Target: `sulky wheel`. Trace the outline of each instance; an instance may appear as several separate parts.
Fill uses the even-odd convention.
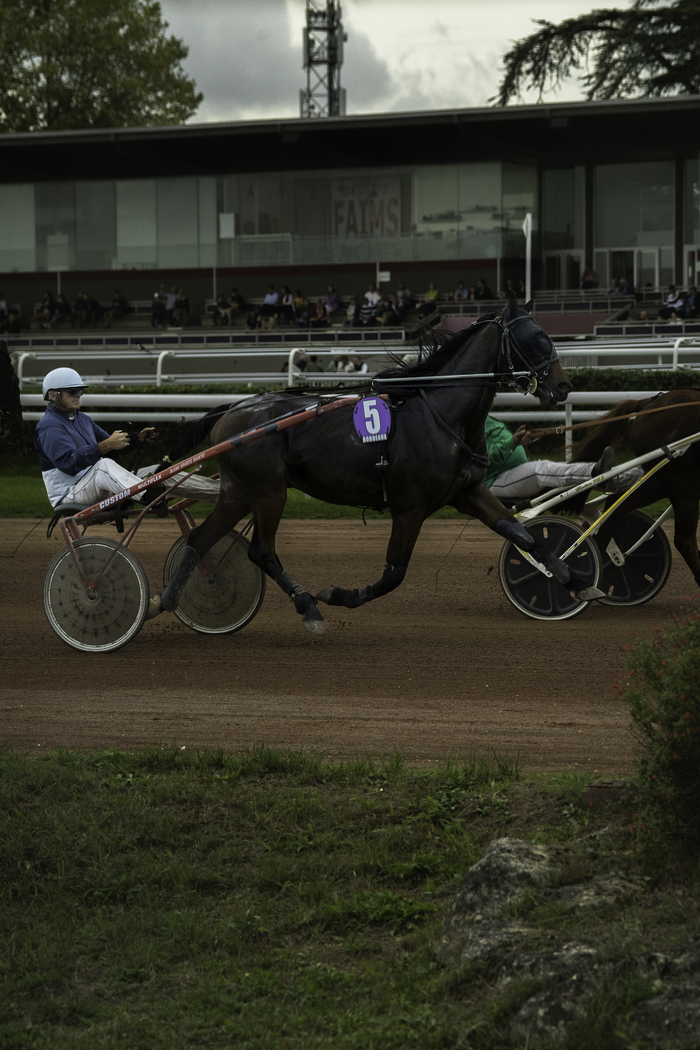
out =
[[[601,604],[629,606],[644,604],[656,595],[665,585],[672,567],[672,555],[671,546],[664,530],[660,526],[644,544],[626,558],[624,565],[616,566],[611,559],[609,550],[601,551],[603,566],[599,587],[605,592],[605,597],[600,599]],[[655,519],[638,509],[621,517],[614,523],[612,537],[623,555],[649,530]]]
[[[564,586],[541,572],[526,559],[515,545],[509,542],[502,547],[499,563],[499,576],[505,595],[517,609],[529,617],[542,620],[560,620],[572,618],[582,612],[590,603],[578,599]],[[526,527],[536,541],[552,553],[560,557],[581,535],[583,530],[569,519],[552,516],[543,516],[526,522]],[[595,585],[601,571],[601,558],[595,542],[589,538],[576,549],[566,562],[585,582],[586,586]]]
[[[214,545],[202,560],[208,569],[204,573],[199,564],[190,575],[175,613],[182,622],[196,631],[209,634],[233,633],[244,627],[257,615],[265,594],[265,578],[261,570],[247,556],[249,542],[241,537],[232,545],[238,534],[234,531]],[[174,544],[167,556],[163,573],[163,582],[166,587],[177,568],[187,540],[181,536]]]
[[[136,635],[144,623],[149,604],[149,585],[144,569],[131,551],[109,538],[82,538],[73,543],[83,574],[90,585],[97,581],[95,587],[83,585],[69,548],[62,549],[52,561],[45,575],[43,591],[44,608],[50,625],[63,641],[80,651],[105,653],[119,649]]]

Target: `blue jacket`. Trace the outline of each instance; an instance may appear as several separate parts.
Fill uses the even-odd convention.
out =
[[[73,419],[49,404],[44,415],[37,425],[34,436],[34,444],[38,454],[50,502],[55,506],[78,479],[94,464],[103,458],[97,443],[109,437],[108,433],[101,428],[85,413],[76,410]]]

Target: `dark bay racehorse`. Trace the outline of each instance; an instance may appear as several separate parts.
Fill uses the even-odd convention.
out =
[[[5,341],[0,341],[0,436],[6,435],[19,437],[22,433],[22,414],[19,381],[13,368],[8,346]]]
[[[629,446],[636,457],[700,431],[700,390],[680,389],[648,399],[623,401],[605,415],[590,436],[576,446],[574,460],[581,461],[597,458],[606,445]],[[698,508],[700,497],[700,442],[690,446],[682,456],[672,460],[631,495],[611,517],[595,538],[601,550],[605,550],[616,519],[634,509],[645,506],[663,498],[669,498],[674,510],[674,544],[693,574],[696,584],[700,587],[700,555],[697,542]],[[647,409],[667,408],[669,411],[660,411],[626,420],[617,418]],[[650,469],[653,464],[648,462],[644,470]]]
[[[363,443],[354,428],[352,406],[266,436],[261,441],[230,450],[218,456],[222,487],[218,504],[210,516],[191,532],[179,566],[152,613],[175,609],[188,577],[200,558],[252,510],[255,522],[249,557],[289,595],[309,631],[319,634],[326,630],[316,602],[354,608],[394,590],[404,578],[417,537],[426,518],[445,504],[474,516],[545,563],[559,581],[582,593],[586,587],[566,565],[537,546],[528,532],[483,484],[485,457],[484,423],[498,382],[493,373],[506,379],[519,370],[537,382],[537,395],[544,405],[565,400],[571,388],[548,336],[513,297],[500,316],[481,320],[420,357],[418,364],[388,369],[374,378],[376,392],[389,392],[394,398],[389,442]],[[354,591],[330,585],[314,598],[300,586],[282,566],[275,551],[275,538],[290,486],[328,502],[361,507],[389,508],[393,521],[382,579]],[[274,393],[254,397],[232,409],[213,426],[212,441],[218,443],[294,409],[301,411],[320,403],[319,394],[300,393],[288,395]],[[378,459],[386,457],[386,467],[378,470]]]

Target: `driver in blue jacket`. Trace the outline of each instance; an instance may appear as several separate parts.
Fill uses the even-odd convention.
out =
[[[51,370],[44,379],[42,389],[47,408],[35,431],[34,439],[49,500],[54,507],[63,502],[75,502],[90,505],[142,482],[142,478],[124,469],[106,454],[138,445],[155,435],[155,429],[150,426],[132,434],[119,430],[110,435],[100,427],[86,414],[80,411],[80,399],[84,389],[83,380],[75,370],[64,367]],[[159,484],[134,497],[149,504],[166,492],[165,486]],[[163,502],[154,511],[168,514]]]

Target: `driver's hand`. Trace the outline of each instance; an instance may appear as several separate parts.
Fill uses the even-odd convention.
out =
[[[120,430],[114,432],[111,436],[97,444],[101,452],[105,452],[121,450],[129,445],[129,435],[125,432]]]
[[[516,447],[522,445],[526,447],[540,439],[532,435],[528,432],[527,428],[523,423],[516,431],[513,436],[512,441],[513,446]]]

